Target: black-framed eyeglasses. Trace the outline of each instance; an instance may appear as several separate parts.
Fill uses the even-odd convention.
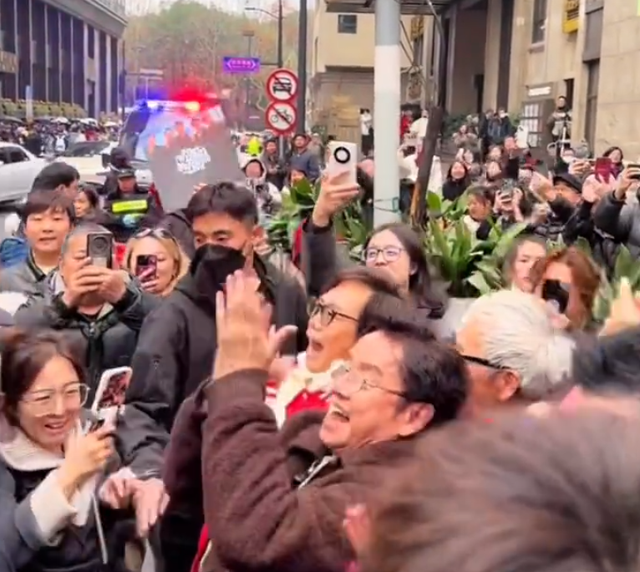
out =
[[[465,355],[467,354],[461,354],[461,357],[466,361],[478,365],[496,370],[504,370],[509,369],[503,366],[495,364],[488,360],[480,357]]]
[[[342,362],[339,366],[334,369],[331,374],[332,380],[332,384],[337,393],[349,398],[361,391],[366,391],[374,389],[405,399],[409,398],[405,392],[388,388],[371,381],[362,376],[355,373],[352,368],[350,363],[346,362]]]
[[[377,259],[379,254],[382,254],[382,257],[385,262],[390,263],[397,261],[404,250],[400,247],[390,245],[379,248],[375,247],[368,247],[362,251],[362,258],[364,262],[375,262]]]
[[[328,327],[337,317],[354,322],[358,322],[357,318],[341,312],[331,307],[324,304],[320,301],[316,301],[310,312],[310,317],[312,318],[318,316],[322,327]]]

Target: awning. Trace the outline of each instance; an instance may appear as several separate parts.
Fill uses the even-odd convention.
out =
[[[324,0],[326,4],[327,12],[330,13],[355,14],[373,14],[375,10],[375,0]],[[430,15],[430,8],[428,4],[425,0],[398,0],[401,6],[401,15]],[[437,12],[441,12],[457,1],[455,0],[432,0],[433,7]]]

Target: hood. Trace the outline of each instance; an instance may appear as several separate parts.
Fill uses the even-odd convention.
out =
[[[249,156],[245,163],[242,166],[242,171],[246,176],[246,169],[250,164],[255,163],[259,165],[261,169],[261,174],[259,179],[256,180],[260,181],[264,180],[266,173],[266,169],[265,165],[261,159],[254,157]]]

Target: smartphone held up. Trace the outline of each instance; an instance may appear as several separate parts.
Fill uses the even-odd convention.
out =
[[[106,424],[115,426],[118,415],[123,411],[126,393],[131,379],[132,371],[130,367],[123,367],[105,370],[101,376],[97,390],[90,411],[91,420],[86,425],[86,432],[94,431],[100,428]]]

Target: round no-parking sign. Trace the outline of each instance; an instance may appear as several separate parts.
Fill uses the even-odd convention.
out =
[[[271,73],[266,83],[266,89],[269,99],[276,102],[288,102],[294,99],[298,92],[298,78],[293,72],[287,69],[278,69]]]

